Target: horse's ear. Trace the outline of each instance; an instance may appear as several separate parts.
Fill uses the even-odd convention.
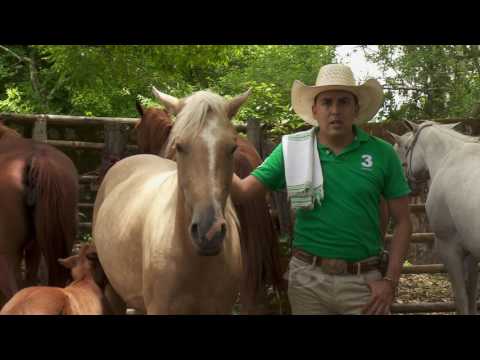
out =
[[[415,123],[408,120],[403,120],[402,122],[407,129],[408,130],[414,132],[418,131],[419,127],[419,125]]]
[[[248,98],[250,95],[252,90],[250,87],[247,91],[242,94],[237,96],[229,101],[227,111],[227,115],[229,119],[233,118],[235,116],[239,109]]]
[[[78,257],[80,256],[76,255],[74,255],[64,259],[58,259],[58,262],[63,266],[66,268],[70,269],[74,267],[77,263]]]
[[[174,115],[176,115],[180,112],[184,105],[183,101],[182,101],[177,98],[161,92],[158,90],[153,86],[152,87],[152,91],[154,95],[166,108],[168,112]]]
[[[446,127],[453,130],[458,128],[462,123],[463,122],[456,122],[458,123],[447,124],[441,125]]]
[[[387,130],[386,131],[393,139],[395,143],[400,144],[401,142],[401,136],[398,135],[394,133]]]

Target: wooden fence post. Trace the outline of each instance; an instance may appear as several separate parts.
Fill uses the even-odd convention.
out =
[[[262,147],[263,132],[257,120],[253,118],[249,118],[247,121],[247,126],[246,130],[247,138],[254,146],[258,153],[264,159],[264,155]]]
[[[45,116],[41,115],[34,123],[33,129],[32,132],[32,139],[33,139],[40,142],[47,142],[48,138],[47,131],[47,121]]]
[[[104,125],[104,137],[105,145],[102,152],[102,157],[99,172],[99,180],[102,178],[111,166],[124,157],[127,149],[128,137],[128,128],[126,125],[118,123]],[[91,190],[98,190],[100,183],[99,181],[93,186],[96,188]]]

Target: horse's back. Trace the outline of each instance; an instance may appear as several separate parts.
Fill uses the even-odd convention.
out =
[[[36,287],[31,287],[20,290],[14,297],[9,300],[2,309],[0,313],[2,315],[54,315],[61,314],[67,299],[63,289],[55,287],[47,287],[40,286]]]
[[[464,246],[480,257],[480,246],[477,245],[476,236],[480,231],[480,223],[478,219],[478,199],[480,199],[480,188],[477,183],[480,176],[480,168],[478,164],[480,160],[480,144],[474,143],[468,143],[459,151],[451,152],[443,162],[442,167],[430,184],[429,192],[426,203],[426,210],[431,227],[437,235],[448,238],[458,233],[465,242]]]
[[[111,284],[123,299],[131,306],[142,308],[143,284],[143,274],[146,246],[144,239],[149,236],[157,236],[152,231],[165,236],[169,228],[173,233],[173,223],[176,205],[176,163],[153,155],[138,155],[121,160],[110,169],[101,184],[95,204],[94,213],[93,236],[100,261]],[[149,225],[153,222],[155,226]]]
[[[84,282],[83,286],[73,286],[65,288],[64,291],[68,299],[65,307],[63,311],[63,315],[103,315],[102,296],[100,289],[95,289],[95,285],[88,284],[87,281],[94,281],[92,280],[83,280]]]

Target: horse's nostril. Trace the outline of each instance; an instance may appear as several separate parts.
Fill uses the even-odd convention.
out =
[[[220,230],[222,237],[225,236],[226,232],[226,225],[224,222],[221,226],[221,232]]]
[[[191,228],[191,232],[192,238],[198,239],[199,237],[199,231],[198,224],[192,224]]]

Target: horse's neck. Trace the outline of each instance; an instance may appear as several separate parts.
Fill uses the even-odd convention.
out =
[[[425,160],[427,166],[431,177],[432,179],[441,167],[446,158],[449,153],[454,152],[458,149],[464,146],[465,142],[461,140],[449,135],[434,127],[430,127],[430,129],[425,129],[424,140],[422,143],[422,148],[424,152]]]
[[[6,138],[9,137],[19,138],[21,137],[16,131],[5,126],[0,124],[0,139]]]
[[[77,288],[88,289],[94,292],[95,293],[101,293],[101,291],[99,287],[96,283],[92,275],[88,274],[87,274],[80,279],[74,281],[66,287],[71,288]]]

